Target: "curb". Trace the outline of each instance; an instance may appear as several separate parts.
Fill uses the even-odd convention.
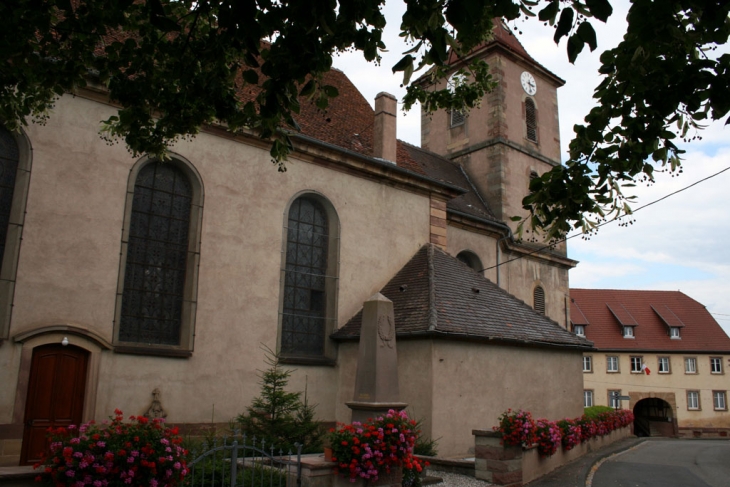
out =
[[[585,477],[585,487],[592,487],[593,476],[602,463],[612,458],[623,454],[639,446],[648,440],[648,438],[641,438],[629,445],[616,451],[597,456],[588,467]]]

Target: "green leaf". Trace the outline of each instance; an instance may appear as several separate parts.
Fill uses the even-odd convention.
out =
[[[395,73],[399,71],[404,71],[410,65],[412,68],[414,57],[409,54],[404,56],[401,60],[392,67],[392,72]]]
[[[567,36],[573,26],[574,11],[569,7],[563,9],[561,13],[560,18],[557,25],[554,37],[554,42],[557,44],[563,36]]]
[[[584,21],[578,26],[577,33],[583,41],[589,45],[591,52],[595,50],[597,46],[597,41],[596,34],[592,26],[589,22]]]
[[[591,12],[594,17],[601,21],[606,22],[608,18],[613,12],[613,8],[608,0],[585,0],[586,5]]]
[[[253,70],[246,70],[242,72],[242,77],[246,83],[252,84],[253,85],[257,85],[259,80],[258,74]]]
[[[538,16],[539,20],[544,21],[549,21],[553,24],[559,10],[559,0],[553,0],[539,12]]]
[[[574,63],[578,55],[582,50],[584,46],[584,42],[582,38],[577,33],[570,36],[567,45],[567,50],[569,61],[570,63]],[[597,137],[592,137],[591,140],[598,141]]]

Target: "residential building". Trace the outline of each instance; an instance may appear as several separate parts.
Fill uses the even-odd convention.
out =
[[[45,125],[31,124],[19,135],[0,128],[3,186],[0,226],[5,230],[0,292],[0,463],[34,462],[43,446],[46,427],[104,419],[118,407],[126,414],[162,414],[189,433],[215,426],[226,427],[259,393],[259,372],[265,365],[265,347],[278,351],[284,364],[293,368],[290,390],[304,391],[322,422],[349,421],[357,356],[358,314],[363,302],[379,291],[394,302],[401,398],[445,456],[465,453],[473,446],[472,429],[491,427],[506,408],[525,408],[542,417],[579,416],[583,386],[579,363],[590,342],[567,331],[568,270],[575,265],[563,246],[541,252],[511,239],[508,217],[523,211],[518,202],[528,191],[529,178],[560,163],[557,89],[564,82],[533,60],[502,24],[494,40],[471,53],[489,61],[498,86],[476,110],[459,118],[441,112],[423,120],[423,149],[396,140],[396,99],[381,92],[372,108],[342,71],[332,70],[323,79],[340,92],[324,113],[304,98],[285,174],[270,163],[269,144],[252,133],[231,134],[219,126],[205,126],[197,137],[178,141],[168,162],[131,157],[122,145],[109,145],[99,138],[99,122],[117,113],[102,87],[91,85],[59,99]],[[526,72],[533,81],[527,91],[519,81]],[[454,60],[454,71],[465,60]]]
[[[581,333],[594,344],[596,350],[583,353],[584,405],[604,405],[632,409],[636,417],[634,432],[641,436],[727,436],[730,429],[730,415],[727,402],[730,391],[730,380],[727,369],[730,365],[730,339],[702,304],[679,291],[643,291],[627,290],[571,289],[571,324],[575,334]]]

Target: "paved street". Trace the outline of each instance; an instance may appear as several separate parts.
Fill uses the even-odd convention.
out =
[[[592,487],[730,487],[730,440],[695,440],[651,439],[624,453],[604,462],[598,469],[593,478]]]

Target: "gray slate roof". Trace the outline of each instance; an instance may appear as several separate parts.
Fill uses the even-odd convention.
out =
[[[398,338],[424,336],[514,343],[535,346],[562,347],[592,349],[592,343],[564,329],[551,319],[534,311],[531,307],[499,287],[455,258],[430,243],[422,247],[414,256],[379,292],[394,302],[396,333]],[[362,309],[331,337],[336,340],[358,339],[362,319]]]

